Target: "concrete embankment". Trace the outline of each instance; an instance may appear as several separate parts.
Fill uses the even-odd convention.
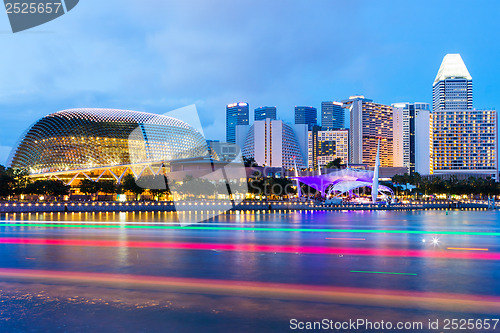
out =
[[[180,210],[185,211],[225,211],[229,208],[221,202],[186,202],[175,204],[172,202],[60,202],[52,203],[4,202],[0,204],[0,213],[30,213],[61,212],[147,212],[164,211],[166,212]],[[236,205],[232,210],[235,211],[289,211],[298,210],[331,211],[360,210],[445,210],[449,209],[474,210],[480,210],[489,208],[487,202],[482,201],[466,202],[453,202],[439,201],[437,202],[418,202],[414,203],[389,205],[367,204],[359,205],[351,204],[328,206],[310,203],[284,202],[244,202]]]

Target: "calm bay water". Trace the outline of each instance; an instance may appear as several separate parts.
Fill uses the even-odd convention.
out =
[[[429,320],[496,318],[500,316],[500,270],[499,213],[491,211],[428,211],[396,212],[381,211],[377,212],[304,212],[276,214],[227,214],[184,228],[177,227],[173,213],[19,214],[0,215],[0,331],[73,331],[252,332],[285,332],[290,330],[290,319],[312,321],[326,318],[337,321],[364,319],[372,321],[422,321],[426,326]],[[356,331],[381,331],[365,329]]]

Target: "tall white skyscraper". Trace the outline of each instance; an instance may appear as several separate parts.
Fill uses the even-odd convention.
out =
[[[394,110],[394,166],[399,166],[406,167],[409,173],[417,172],[423,175],[428,175],[432,173],[432,121],[429,103],[394,103],[392,106]]]
[[[447,54],[443,60],[433,84],[433,110],[460,109],[472,109],[473,102],[472,91],[472,78],[463,61],[460,54]]]
[[[236,125],[236,144],[242,149],[242,155],[248,158],[252,158],[260,165],[275,167],[293,168],[296,166],[300,168],[306,168],[308,161],[308,124],[302,124],[290,125],[280,120],[273,120],[269,118],[264,120],[254,121],[254,125]]]

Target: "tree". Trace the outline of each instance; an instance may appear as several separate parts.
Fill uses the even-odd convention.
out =
[[[105,180],[98,182],[98,191],[106,194],[114,194],[117,192],[116,183],[112,180]]]
[[[250,157],[250,158],[243,156],[243,162],[245,167],[257,167],[259,166],[256,162],[254,158]]]
[[[10,174],[4,166],[0,165],[0,198],[6,198],[12,195],[15,183],[14,177]]]
[[[331,161],[326,165],[326,168],[331,168],[340,169],[342,166],[342,159],[338,157]]]
[[[168,179],[165,175],[161,174],[162,175],[150,175],[142,176],[136,181],[137,185],[144,189],[148,189],[151,194],[158,200],[163,195],[170,195],[170,189],[168,183]]]
[[[80,182],[79,187],[80,192],[84,193],[87,195],[94,195],[98,193],[99,191],[99,187],[100,187],[98,183],[89,179],[84,179]]]
[[[284,178],[279,178],[273,177],[269,179],[269,185],[270,191],[269,193],[274,196],[282,198],[283,196],[287,196],[296,192],[292,190],[292,186],[293,184],[292,180]]]
[[[189,197],[200,198],[206,197],[213,196],[217,186],[213,184],[209,181],[205,179],[189,177],[186,177],[182,183],[176,185],[176,191],[185,195]]]
[[[137,200],[139,196],[143,193],[145,189],[137,185],[135,177],[133,175],[129,174],[130,175],[126,175],[123,179],[123,190],[126,191],[133,193],[136,197],[136,201]]]
[[[248,187],[248,191],[250,194],[259,195],[264,191],[264,183],[262,178],[258,179],[253,179],[251,178],[247,180]]]
[[[66,185],[63,181],[59,180],[46,180],[45,183],[46,192],[47,194],[57,198],[58,197],[66,195],[69,195],[70,191],[70,186]]]
[[[27,188],[30,183],[29,172],[25,169],[11,169],[9,168],[10,171],[14,181],[14,187],[13,192],[18,195],[21,194],[25,194]]]
[[[38,180],[33,183],[31,183],[27,186],[26,191],[27,194],[46,195],[52,196],[56,198],[64,195],[68,195],[70,192],[70,186],[66,185],[60,180]]]

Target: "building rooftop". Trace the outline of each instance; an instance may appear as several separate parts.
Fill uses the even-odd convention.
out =
[[[454,78],[464,78],[468,80],[472,80],[471,76],[460,55],[461,54],[447,54],[443,59],[440,67],[436,77],[434,83],[435,84],[440,81],[447,79]]]

